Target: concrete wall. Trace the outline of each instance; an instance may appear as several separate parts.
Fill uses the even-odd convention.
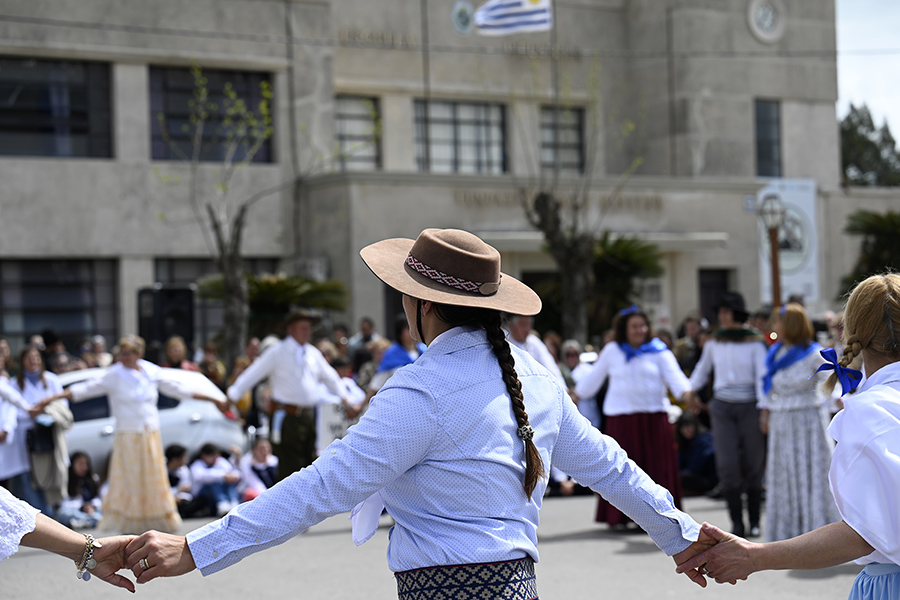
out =
[[[0,55],[103,60],[112,64],[113,159],[0,158],[0,255],[7,257],[111,257],[120,259],[120,323],[124,331],[136,326],[135,290],[151,282],[155,257],[208,257],[209,251],[186,201],[187,164],[150,160],[149,65],[191,65],[271,72],[275,88],[274,163],[241,169],[231,190],[236,199],[287,180],[297,168],[307,179],[297,195],[289,188],[259,202],[251,212],[243,246],[247,256],[278,256],[287,270],[302,270],[310,259],[324,265],[328,275],[346,281],[351,291],[350,323],[363,314],[383,317],[381,285],[357,257],[360,247],[386,237],[415,237],[424,227],[461,227],[487,236],[501,251],[505,266],[513,275],[553,268],[515,199],[516,187],[535,185],[540,108],[555,99],[550,32],[498,38],[459,34],[452,26],[447,2],[427,0],[431,98],[506,104],[508,177],[433,176],[416,172],[412,102],[425,95],[420,0],[293,0],[161,0],[129,4],[112,0],[6,0],[0,24]],[[638,158],[644,162],[622,191],[623,201],[590,216],[595,228],[642,236],[664,249],[667,273],[658,284],[674,325],[699,303],[697,269],[726,268],[751,305],[759,295],[756,216],[743,202],[765,183],[755,178],[754,99],[770,98],[782,101],[784,175],[813,178],[819,183],[822,290],[826,295],[854,260],[857,242],[841,233],[847,214],[857,207],[890,208],[897,198],[887,192],[846,193],[838,188],[834,6],[832,0],[789,2],[785,35],[773,45],[760,42],[748,27],[745,0],[561,0],[555,4],[561,51],[558,66],[560,100],[587,109],[587,156],[595,179],[587,185],[597,204],[624,181],[618,177]],[[335,93],[376,97],[382,113],[382,173],[332,174]],[[205,189],[211,189],[215,166],[207,165],[199,173]],[[584,185],[583,179],[563,179],[562,189]]]
[[[41,258],[52,256],[120,259],[120,326],[124,332],[136,329],[135,289],[153,282],[153,258],[206,257],[212,252],[187,201],[188,164],[150,159],[149,65],[167,65],[256,70],[272,73],[276,95],[274,116],[277,127],[272,143],[276,162],[239,169],[232,183],[229,194],[234,203],[286,179],[291,174],[291,144],[298,145],[300,166],[314,163],[315,155],[331,150],[333,98],[330,47],[297,47],[291,63],[285,41],[286,5],[292,10],[291,23],[295,36],[311,39],[327,37],[330,30],[330,4],[316,1],[236,0],[225,3],[212,0],[165,0],[137,3],[94,0],[33,2],[5,1],[3,13],[12,19],[0,20],[0,55],[103,61],[111,64],[113,159],[1,158],[0,167],[4,188],[0,198],[0,254],[6,258]],[[289,191],[277,193],[257,203],[251,212],[243,240],[247,256],[280,256],[293,254],[293,205]],[[200,190],[208,198],[215,196],[216,163],[207,163],[199,170]],[[305,131],[295,141],[288,135],[291,109]],[[296,104],[288,102],[292,71]]]

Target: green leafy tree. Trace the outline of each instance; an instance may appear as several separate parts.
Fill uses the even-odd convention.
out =
[[[614,236],[609,232],[604,232],[593,243],[590,267],[590,281],[585,307],[588,317],[588,339],[599,337],[609,328],[616,312],[638,300],[640,280],[663,275],[662,256],[656,246],[634,237]],[[540,330],[556,329],[562,321],[564,310],[565,286],[561,272],[532,276],[526,281],[541,296],[544,306],[534,325]]]
[[[897,151],[896,142],[886,122],[881,128],[876,128],[866,104],[858,108],[851,105],[849,113],[840,123],[842,166],[845,184],[867,186],[900,186],[900,155]]]
[[[860,209],[849,216],[845,230],[847,234],[862,236],[861,251],[852,272],[842,279],[842,288],[839,293],[840,299],[857,283],[869,276],[890,269],[900,268],[900,213],[896,212],[876,213]]]
[[[544,139],[534,140],[532,148],[525,148],[528,163],[532,171],[530,181],[516,183],[525,215],[530,225],[542,233],[547,250],[557,266],[560,285],[558,298],[562,335],[586,343],[589,331],[589,299],[594,290],[593,286],[596,243],[602,233],[602,212],[590,196],[598,154],[607,136],[614,141],[609,147],[615,154],[626,155],[627,141],[639,131],[637,122],[619,114],[609,115],[605,126],[600,122],[600,65],[598,61],[586,73],[584,87],[591,99],[585,104],[571,102],[573,81],[570,74],[562,74],[562,83],[555,81],[552,87],[556,91],[553,103],[554,137],[562,138],[561,125],[566,122],[569,111],[580,109],[585,118],[583,170],[580,174],[569,173],[566,183],[561,182],[561,146],[556,147],[553,164],[546,164],[542,159]],[[619,196],[630,178],[643,165],[643,158],[638,156],[625,165],[613,189],[606,194],[610,200]],[[534,90],[546,89],[536,74],[538,65],[532,62]],[[638,106],[638,121],[642,121],[645,107]],[[527,151],[541,150],[529,156]]]
[[[258,202],[291,187],[295,205],[298,201],[300,187],[309,176],[343,165],[355,153],[368,152],[380,134],[380,120],[373,114],[373,130],[367,140],[342,149],[338,148],[334,153],[310,152],[310,163],[303,165],[296,156],[292,161],[293,173],[285,180],[246,196],[236,197],[231,185],[236,172],[251,163],[273,132],[272,113],[273,92],[268,82],[260,83],[260,100],[256,106],[249,106],[229,82],[222,91],[210,90],[208,80],[200,66],[191,67],[194,83],[193,96],[189,103],[189,120],[183,127],[182,134],[189,134],[190,144],[180,144],[172,138],[163,114],[159,116],[163,136],[176,156],[189,163],[188,200],[221,277],[221,297],[223,304],[223,357],[229,368],[242,352],[247,338],[250,307],[248,280],[243,270],[242,249],[243,235],[249,210]],[[200,176],[201,166],[212,145],[220,146],[222,158],[217,166],[215,179],[212,185],[206,185],[207,179]],[[291,127],[292,147],[299,145],[295,138],[308,135],[306,127],[301,124]],[[304,139],[304,147],[315,148],[312,140]],[[300,299],[293,304],[304,304],[306,300]],[[163,182],[173,179],[161,176]]]
[[[278,330],[286,313],[294,306],[300,306],[330,310],[344,311],[346,307],[348,292],[343,282],[335,280],[318,281],[298,276],[290,276],[283,273],[271,274],[266,273],[258,275],[249,274],[245,276],[247,281],[249,312],[249,335],[261,337]],[[224,294],[223,278],[221,274],[214,274],[202,278],[197,282],[199,294],[205,298],[222,299]]]
[[[608,232],[604,232],[594,245],[595,257],[592,267],[593,281],[589,305],[591,327],[590,334],[600,336],[610,325],[616,313],[636,301],[638,293],[637,283],[641,279],[657,277],[663,275],[662,256],[655,245],[634,237],[614,237]]]
[[[280,184],[246,197],[233,198],[231,183],[237,170],[251,163],[273,131],[271,105],[273,94],[268,82],[260,83],[260,102],[252,108],[238,95],[231,83],[226,83],[221,91],[221,104],[214,100],[219,90],[210,90],[208,78],[204,75],[201,67],[195,65],[190,69],[194,82],[193,97],[188,101],[189,122],[182,126],[182,134],[189,134],[190,141],[186,148],[173,139],[164,115],[158,115],[164,138],[176,156],[189,163],[188,188],[188,201],[222,278],[223,322],[223,358],[229,367],[242,351],[247,336],[248,304],[248,290],[242,262],[242,242],[248,211],[258,201],[286,187],[290,182]],[[211,144],[221,145],[223,158],[218,165],[212,189],[201,189],[202,179],[199,175],[202,162]]]

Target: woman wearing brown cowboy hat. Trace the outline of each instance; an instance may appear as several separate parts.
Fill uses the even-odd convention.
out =
[[[388,548],[389,567],[396,573],[399,598],[457,597],[457,592],[467,592],[466,597],[524,599],[537,598],[535,575],[538,514],[551,463],[605,496],[646,529],[656,543],[679,564],[709,545],[706,537],[698,542],[698,524],[675,508],[667,491],[648,478],[611,439],[603,436],[580,415],[560,383],[525,353],[509,347],[501,327],[501,311],[532,316],[541,309],[541,300],[529,287],[500,272],[500,253],[475,236],[464,231],[428,229],[414,239],[388,239],[362,249],[361,256],[377,277],[403,294],[403,304],[413,336],[429,346],[414,364],[399,369],[372,400],[369,410],[342,440],[335,440],[311,468],[303,469],[221,519],[181,537],[149,532],[129,544],[128,557],[139,582],[200,569],[205,576],[230,566],[249,554],[281,543],[329,516],[354,509],[354,540],[361,544],[373,534],[383,505],[395,521]],[[706,582],[695,569],[688,574],[701,586]],[[460,580],[492,583],[461,584]]]

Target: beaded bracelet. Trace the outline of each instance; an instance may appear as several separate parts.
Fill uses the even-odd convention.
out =
[[[94,537],[90,534],[84,534],[85,540],[85,549],[81,561],[75,561],[76,570],[76,578],[86,581],[91,580],[91,573],[88,571],[96,567],[97,563],[93,556],[95,548],[99,548],[103,546],[99,541],[95,541]]]

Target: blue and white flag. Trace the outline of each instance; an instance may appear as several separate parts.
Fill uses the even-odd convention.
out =
[[[490,0],[476,10],[474,17],[478,33],[484,35],[505,35],[524,32],[548,31],[552,28],[553,20],[551,0]]]

